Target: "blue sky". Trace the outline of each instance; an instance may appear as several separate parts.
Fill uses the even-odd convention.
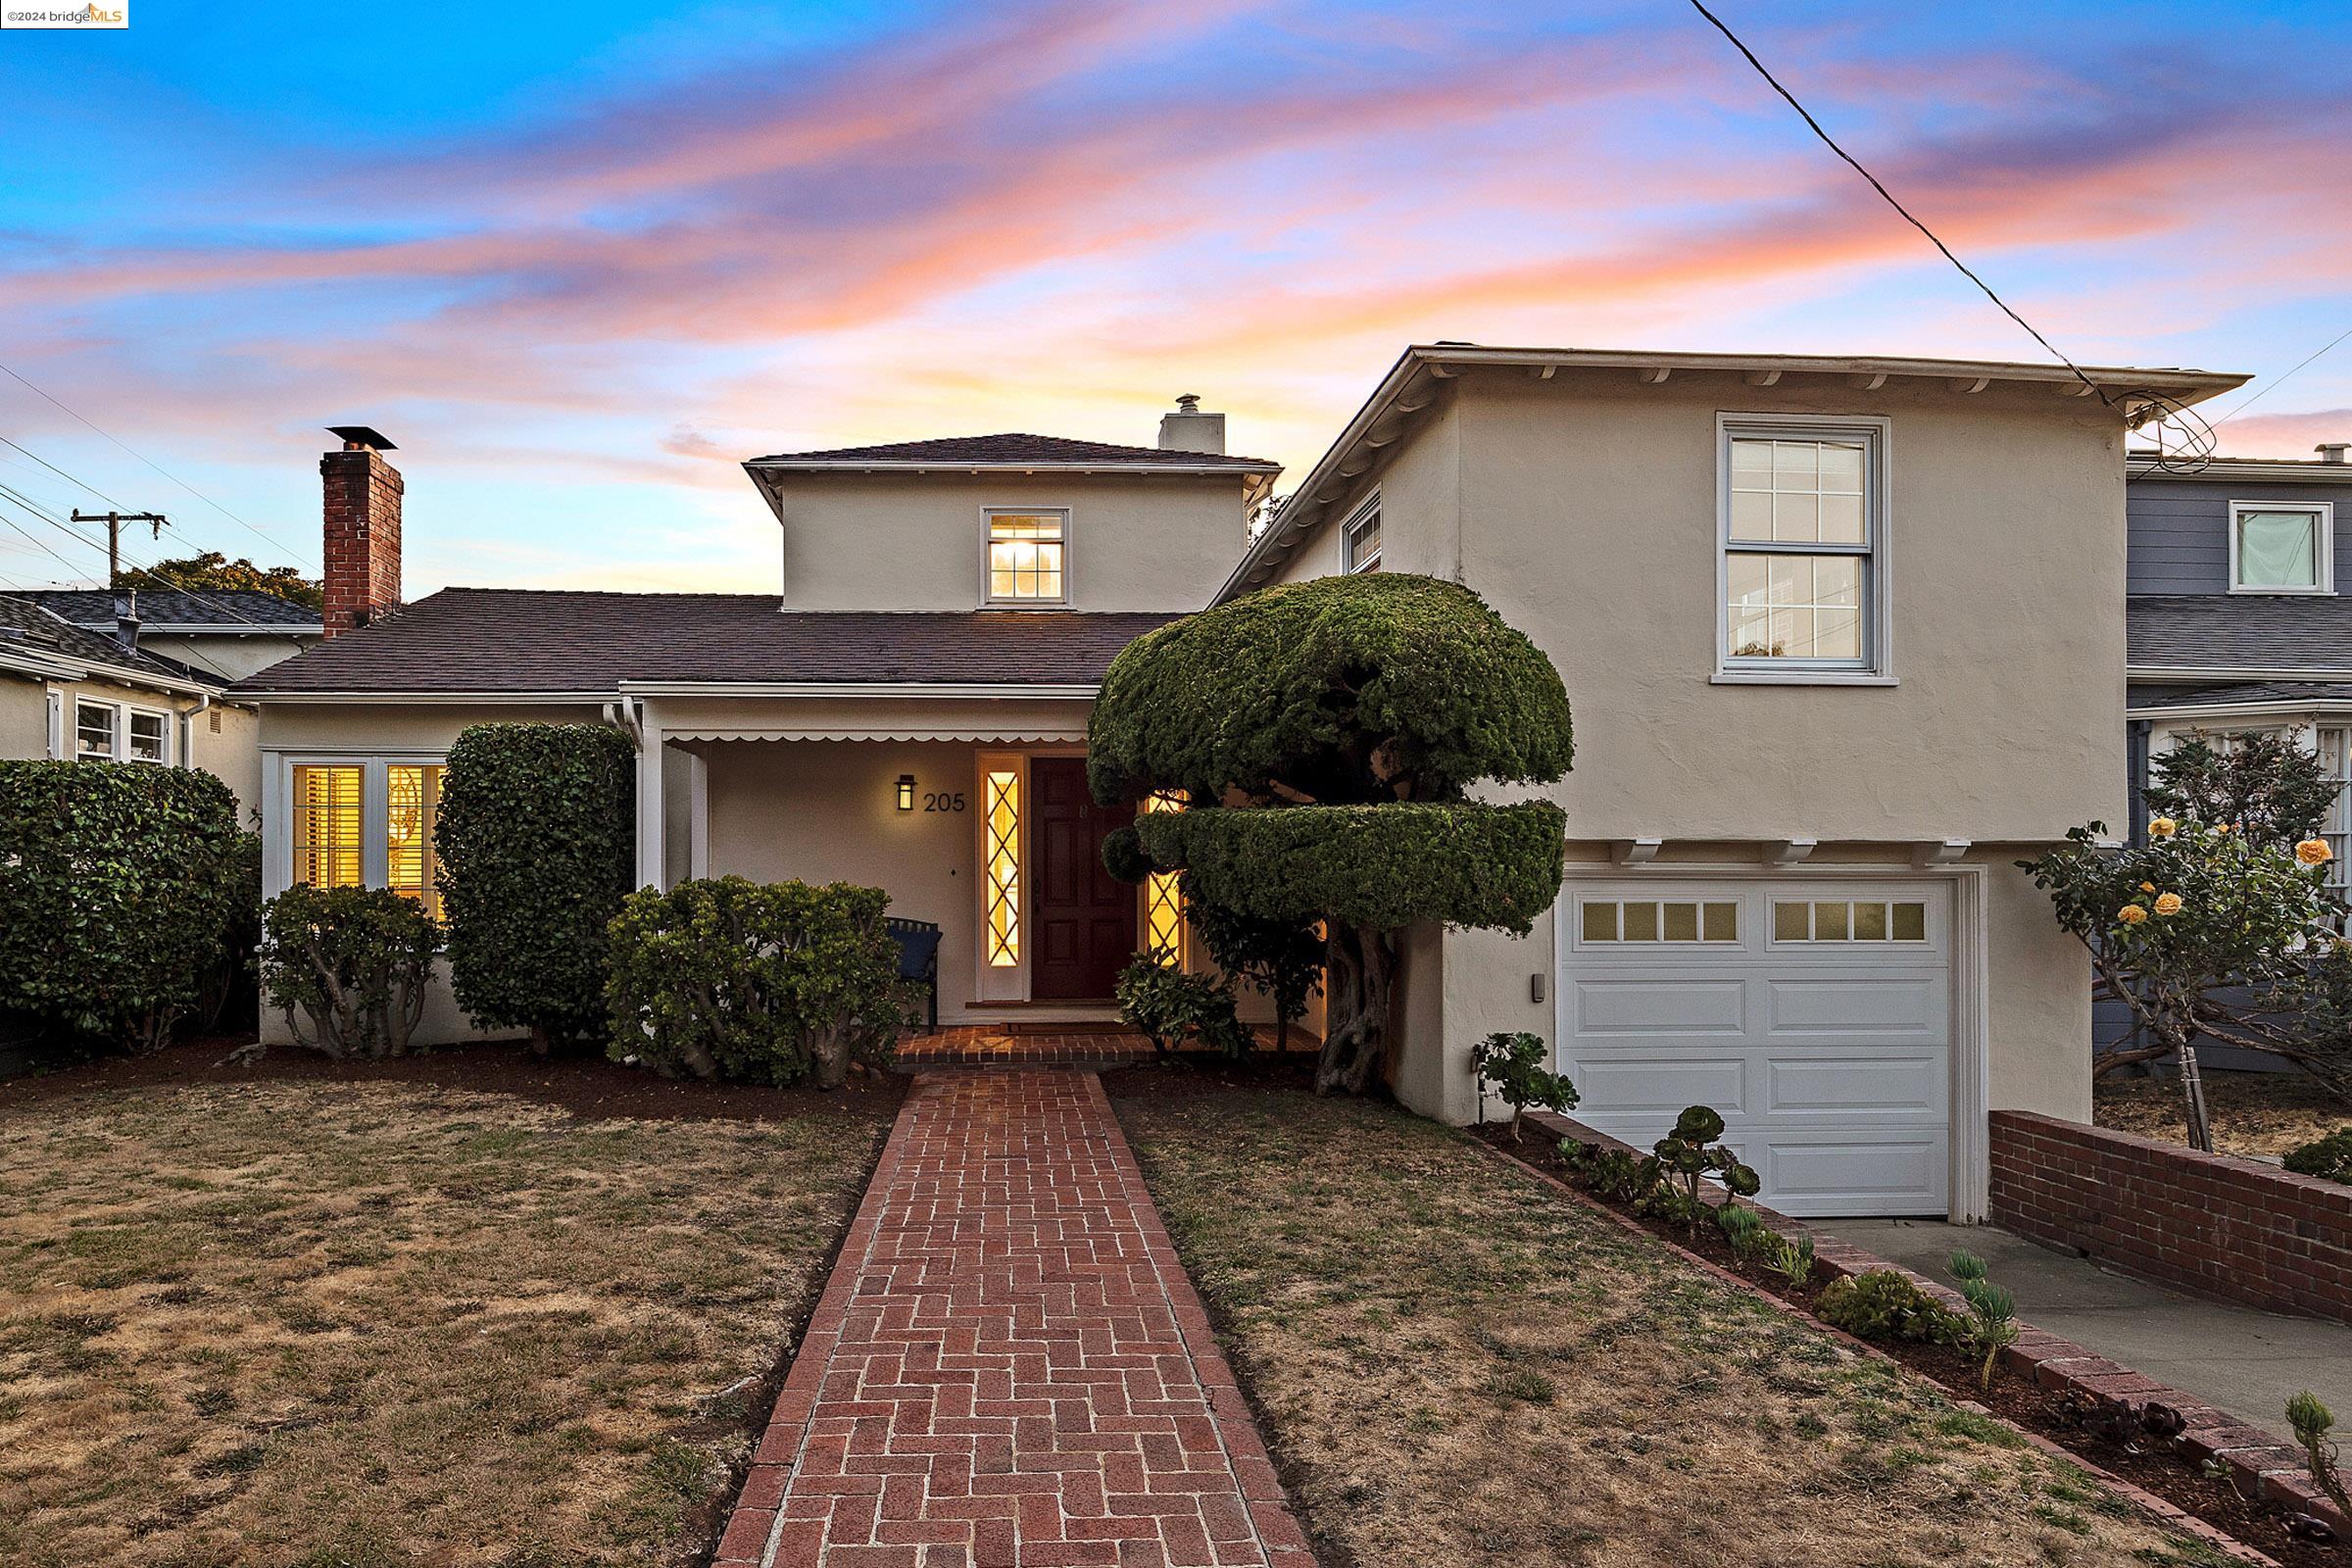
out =
[[[2025,339],[1823,149],[1683,0],[1532,6],[1085,0],[999,5],[220,7],[134,0],[128,31],[0,33],[0,100],[12,105],[0,189],[0,361],[165,469],[162,473],[2,376],[0,433],[101,492],[173,516],[161,554],[204,547],[316,567],[319,426],[368,421],[402,444],[411,596],[446,583],[768,589],[773,528],[734,465],[768,450],[1017,428],[1142,442],[1177,391],[1228,412],[1234,448],[1303,467],[1408,340],[2038,357]],[[1716,7],[1842,139],[2068,353],[2084,362],[2201,366],[2275,377],[2352,323],[2352,198],[2345,195],[2352,19],[2341,6],[1726,4]],[[2221,425],[2225,451],[2292,456],[2352,432],[2352,342]],[[94,574],[96,558],[1,497],[0,513],[66,561],[0,527],[0,583],[25,586]],[[0,482],[60,516],[96,497],[3,447]]]

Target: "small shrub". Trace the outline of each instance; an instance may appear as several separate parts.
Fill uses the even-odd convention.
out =
[[[347,887],[323,889],[298,884],[271,900],[265,913],[261,974],[270,1004],[282,1010],[297,1041],[334,1058],[397,1056],[407,1051],[422,1011],[440,933],[416,902],[389,890]]]
[[[1983,1358],[1980,1374],[1981,1389],[1988,1391],[2001,1349],[2015,1343],[2020,1334],[2012,1293],[1990,1281],[1985,1263],[1974,1254],[1960,1249],[1951,1254],[1947,1263],[1969,1307],[1967,1331],[1969,1348]]]
[[[811,1075],[819,1088],[839,1088],[852,1061],[886,1065],[914,1004],[914,991],[898,975],[898,947],[883,925],[888,894],[848,884],[759,883],[731,876],[683,883],[666,893],[648,888],[628,896],[611,926],[609,999],[612,1058],[639,1061],[663,1074],[790,1085]]]
[[[1964,1344],[1968,1328],[1966,1319],[1928,1297],[1907,1275],[1891,1270],[1874,1270],[1833,1281],[1819,1296],[1814,1310],[1824,1321],[1863,1339],[1952,1346]]]
[[[0,1010],[20,1011],[83,1037],[151,1052],[166,1044],[174,1026],[200,1004],[206,973],[220,958],[236,904],[246,894],[233,866],[241,840],[234,797],[219,779],[203,771],[125,762],[0,760]]]
[[[1548,1048],[1541,1036],[1527,1032],[1491,1034],[1471,1049],[1470,1068],[1482,1086],[1493,1085],[1498,1098],[1511,1108],[1510,1131],[1514,1143],[1520,1140],[1523,1114],[1529,1105],[1560,1111],[1573,1107],[1579,1099],[1567,1076],[1548,1069]]]
[[[1251,1049],[1251,1034],[1239,1022],[1231,982],[1183,972],[1169,949],[1156,948],[1137,955],[1115,980],[1114,993],[1123,1020],[1152,1039],[1155,1049],[1163,1054],[1179,1050],[1190,1038],[1238,1057]]]
[[[1654,1162],[1628,1151],[1564,1139],[1559,1147],[1562,1158],[1596,1194],[1611,1200],[1634,1203],[1655,1186]]]
[[[1711,1174],[1735,1197],[1751,1197],[1761,1188],[1757,1172],[1742,1163],[1729,1148],[1711,1143],[1725,1132],[1724,1118],[1710,1107],[1695,1105],[1684,1109],[1671,1132],[1654,1145],[1657,1185],[1647,1200],[1651,1211],[1682,1219],[1687,1226],[1692,1226],[1709,1208],[1701,1195],[1701,1179]]]
[[[1743,1263],[1754,1264],[1762,1261],[1771,1244],[1780,1239],[1768,1229],[1754,1209],[1734,1205],[1727,1205],[1716,1211],[1716,1219],[1736,1258]]]
[[[1765,1251],[1763,1262],[1769,1270],[1787,1280],[1791,1287],[1801,1287],[1808,1283],[1814,1271],[1816,1260],[1814,1238],[1808,1234],[1792,1238],[1773,1234],[1771,1247]]]
[[[2303,1450],[2312,1479],[2342,1513],[2352,1516],[2352,1497],[2348,1497],[2346,1483],[2337,1464],[2337,1446],[2329,1436],[2335,1420],[2328,1408],[2313,1394],[2306,1390],[2291,1397],[2285,1408],[2289,1425]]]
[[[2352,1124],[2293,1151],[2284,1157],[2282,1164],[2287,1171],[2352,1186]]]

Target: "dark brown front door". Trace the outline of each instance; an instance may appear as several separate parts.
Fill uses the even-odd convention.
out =
[[[1088,790],[1083,758],[1036,758],[1030,763],[1036,854],[1032,929],[1036,950],[1031,995],[1038,1000],[1105,1000],[1136,947],[1136,889],[1111,877],[1102,863],[1102,840],[1133,815],[1096,806]]]

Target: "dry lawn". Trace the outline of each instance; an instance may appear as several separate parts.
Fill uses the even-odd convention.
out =
[[[1855,1352],[1487,1155],[1460,1135],[1383,1107],[1237,1090],[1199,1098],[1124,1100],[1118,1109],[1178,1247],[1268,1419],[1269,1437],[1320,1538],[1360,1568],[1453,1568],[1470,1563],[1720,1568],[1741,1565],[2176,1564],[2224,1560],[2167,1532],[2073,1468],[2023,1446],[2009,1429],[1952,1406],[1925,1382]]]
[[[2352,1106],[2298,1073],[2208,1072],[2204,1076],[2216,1149],[2225,1153],[2278,1157],[2352,1122]],[[2097,1126],[2174,1142],[2185,1142],[2186,1122],[2180,1080],[2111,1074],[2094,1082],[2094,1121]]]
[[[0,1109],[0,1561],[11,1565],[305,1568],[560,1567],[685,1562],[704,1552],[757,1413],[879,1145],[874,1109],[776,1120],[587,1120],[514,1097],[401,1083],[275,1083],[120,1090]]]

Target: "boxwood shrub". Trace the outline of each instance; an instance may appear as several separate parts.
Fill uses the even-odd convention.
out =
[[[501,722],[469,726],[449,750],[435,833],[452,984],[457,1002],[484,1027],[528,1027],[538,1048],[600,1039],[605,1021],[606,929],[633,883],[634,867],[634,747],[620,731],[602,726]]]
[[[236,869],[243,842],[232,793],[211,773],[139,763],[0,760],[0,1008],[28,1014],[50,1027],[142,1050],[159,1049],[178,1021],[198,1005],[208,971],[219,961],[237,902],[248,892]]]
[[[609,999],[613,1058],[641,1062],[665,1075],[790,1085],[811,1076],[820,1089],[841,1086],[851,1062],[887,1064],[914,1004],[915,991],[898,975],[899,947],[882,923],[889,897],[882,890],[846,884],[761,883],[729,876],[682,883],[666,893],[649,888],[630,895],[611,926]]]

